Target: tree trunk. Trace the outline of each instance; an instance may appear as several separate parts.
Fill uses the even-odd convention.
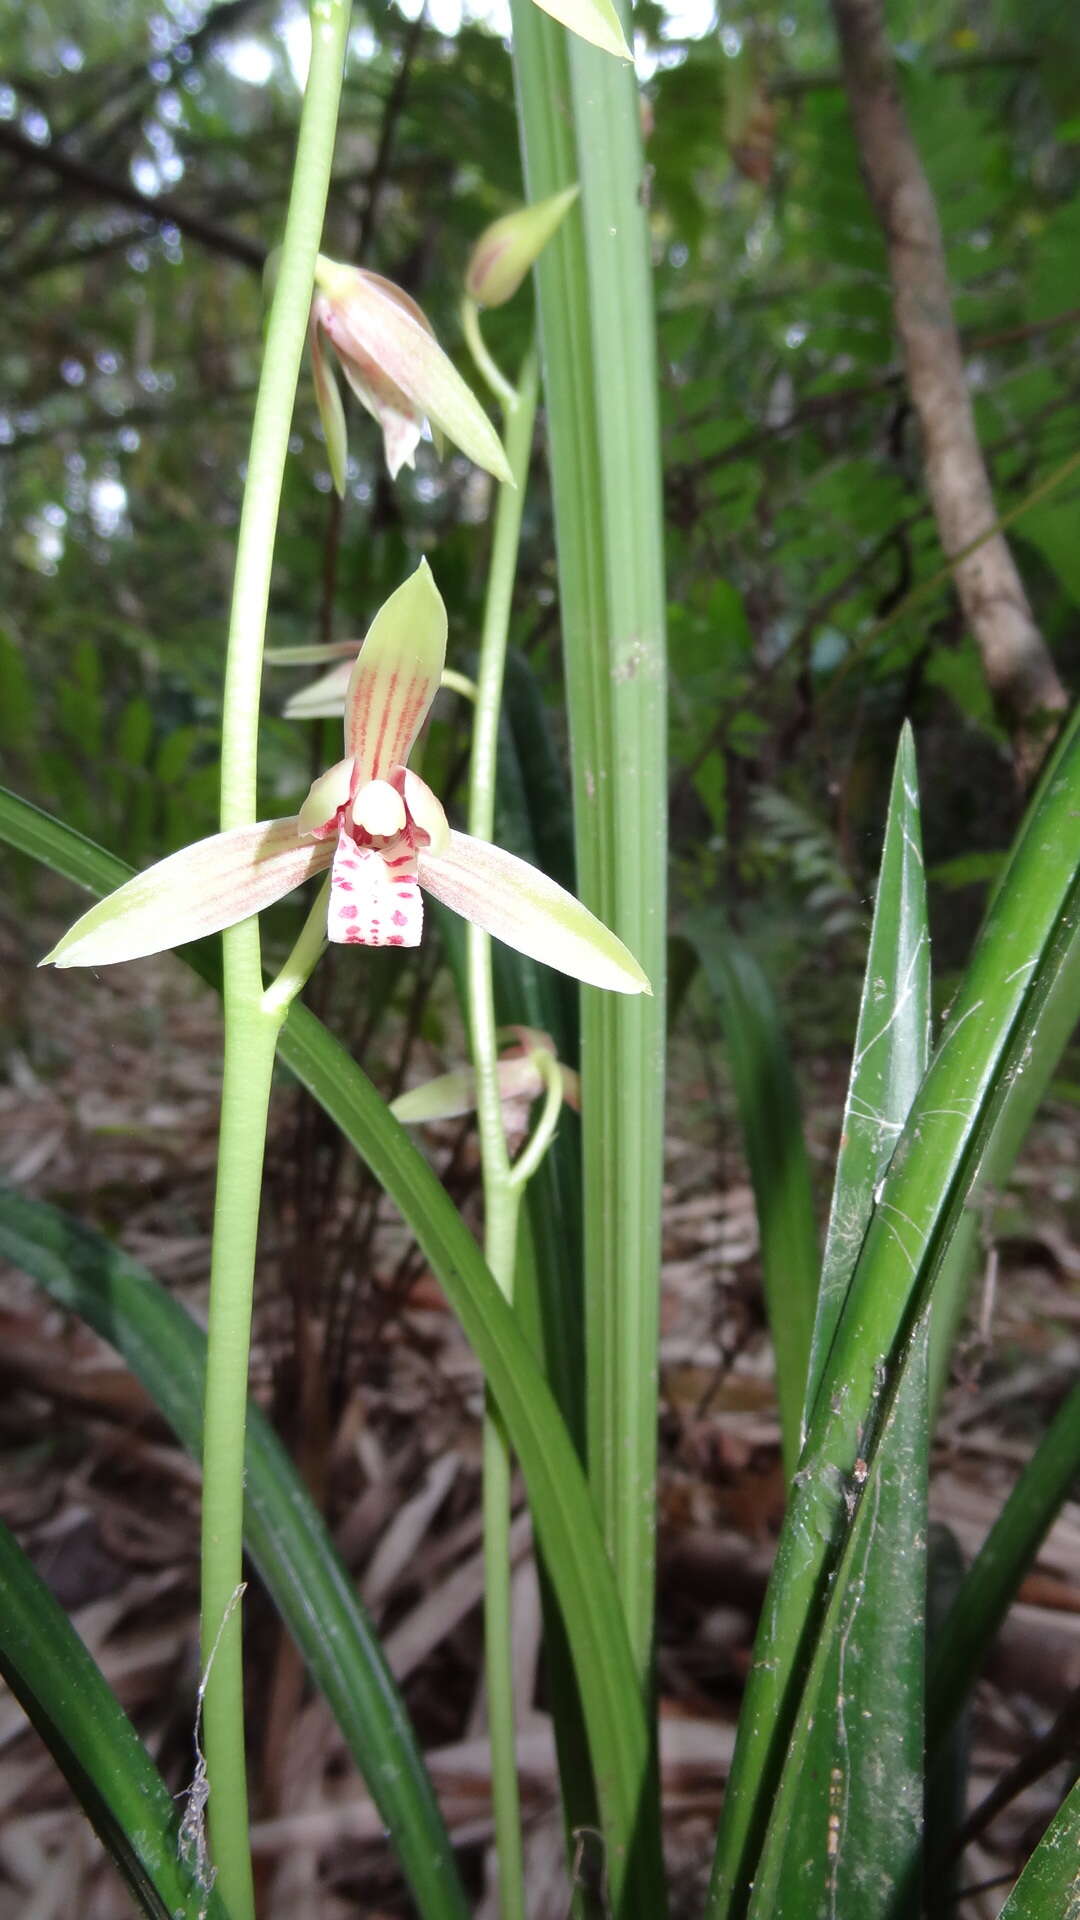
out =
[[[848,96],[864,175],[886,239],[895,316],[911,397],[920,424],[926,480],[945,555],[957,555],[994,525],[997,517],[987,472],[978,443],[960,341],[953,314],[943,240],[934,199],[905,115],[885,28],[882,0],[832,0]],[[1069,701],[1033,615],[1006,538],[997,532],[952,568],[960,602],[979,650],[990,691],[1011,740],[1018,779],[1027,786],[1043,758],[1056,718]]]

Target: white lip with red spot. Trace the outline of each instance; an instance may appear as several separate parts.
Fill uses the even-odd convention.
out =
[[[387,602],[376,617],[354,664],[346,696],[344,727],[346,757],[315,781],[299,813],[300,831],[318,841],[335,837],[327,938],[341,944],[416,946],[421,938],[423,917],[417,862],[420,851],[441,852],[450,839],[446,817],[436,795],[404,764],[438,690],[445,659],[446,617],[425,562],[410,582]]]
[[[345,757],[314,783],[298,815],[301,832],[319,840],[335,837],[327,938],[341,944],[416,946],[422,935],[423,911],[418,882],[418,853],[441,853],[449,841],[449,829],[441,804],[423,781],[403,764],[427,715],[440,682],[445,656],[446,623],[439,600],[440,619],[412,619],[403,631],[391,600],[377,617],[355,662],[345,700]]]
[[[337,845],[332,867],[328,927],[330,942],[379,946],[417,946],[422,939],[423,909],[418,880],[418,852],[445,844],[450,834],[440,802],[419,778],[400,766],[392,768],[390,780],[373,780],[358,789],[317,832],[325,835],[336,823]]]

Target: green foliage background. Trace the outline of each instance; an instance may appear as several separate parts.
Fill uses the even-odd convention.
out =
[[[831,1022],[839,979],[849,1014],[893,742],[906,713],[919,740],[938,959],[957,960],[1018,806],[974,647],[947,584],[905,611],[905,596],[942,563],[891,333],[883,246],[859,177],[825,7],[730,6],[683,38],[677,14],[637,9],[663,382],[672,675],[671,741],[675,908],[722,896],[782,986],[803,983],[809,1010]],[[225,604],[262,314],[258,258],[277,241],[297,106],[298,9],[232,0],[222,6],[56,8],[5,19],[0,116],[5,298],[0,323],[0,505],[0,744],[10,782],[139,863],[213,827]],[[1053,473],[1076,448],[1080,382],[1075,342],[1080,293],[1080,26],[1055,8],[1050,36],[1027,7],[934,4],[893,8],[909,109],[941,210],[984,444],[1003,512]],[[394,276],[421,300],[444,341],[457,352],[456,293],[472,236],[521,193],[509,66],[499,35],[465,16],[410,23],[392,7],[357,12],[326,248]],[[482,591],[485,482],[422,448],[415,478],[391,493],[369,423],[354,419],[349,501],[338,528],[309,387],[301,394],[275,574],[271,643],[356,635],[417,549],[429,552],[452,613],[452,661],[467,665]],[[1019,520],[1014,535],[1034,607],[1066,677],[1075,660],[1079,577],[1076,480],[1062,482]],[[559,710],[558,625],[548,502],[532,489],[513,636]],[[264,764],[268,812],[303,792],[312,750],[297,728],[270,725]],[[523,298],[490,320],[493,347],[513,365],[529,321]],[[432,750],[456,765],[461,745],[450,703]],[[271,710],[301,677],[278,669],[267,685]],[[34,163],[35,145],[73,162],[74,178]],[[115,187],[144,193],[146,211],[119,202]]]
[[[665,464],[674,922],[709,965],[732,923],[774,987],[802,1064],[850,1045],[896,736],[907,717],[918,745],[937,995],[946,998],[1020,814],[1006,740],[949,583],[921,479],[917,433],[895,354],[883,242],[860,180],[826,4],[746,3],[708,17],[645,4],[635,12],[657,302]],[[225,617],[263,317],[261,263],[280,235],[298,107],[303,14],[284,0],[227,0],[216,9],[169,2],[20,13],[0,23],[0,217],[5,298],[0,317],[0,750],[6,782],[138,866],[214,829]],[[905,0],[890,11],[909,113],[941,213],[981,437],[1034,608],[1066,682],[1077,670],[1080,479],[1070,473],[1080,418],[1080,21],[1048,0]],[[418,21],[378,4],[357,8],[325,250],[388,274],[414,294],[461,363],[457,294],[473,237],[522,193],[511,72],[498,23],[437,0]],[[274,569],[270,646],[355,638],[419,553],[428,553],[451,614],[450,665],[469,672],[483,603],[490,489],[468,463],[421,448],[416,474],[391,490],[374,427],[354,414],[347,503],[335,506],[310,385],[302,386]],[[553,526],[541,459],[527,500],[499,807],[508,842],[533,846],[547,869],[572,879]],[[443,1017],[428,993],[440,946],[412,957],[370,955],[361,994],[328,964],[314,988],[358,1057],[393,1001],[404,1014],[400,1075],[417,1025]],[[266,814],[286,812],[337,750],[335,722],[305,728],[270,717],[261,761]],[[425,773],[459,803],[467,742],[461,703],[444,698],[425,746]],[[532,324],[526,295],[488,322],[495,356],[515,367]],[[536,1013],[574,1057],[574,1014],[566,991],[528,976]],[[812,1242],[811,1178],[800,1162],[790,1239],[765,1254],[789,1278],[792,1242]],[[44,920],[59,899],[49,878],[20,871],[14,900]],[[309,670],[267,668],[271,717]],[[682,1014],[696,1034],[718,1016],[700,980]],[[571,1122],[543,1180],[576,1180]],[[300,908],[284,904],[270,924],[284,942]],[[509,1003],[521,1012],[522,969],[511,963]],[[728,1020],[746,1019],[726,978]],[[543,1189],[533,1231],[542,1252]]]

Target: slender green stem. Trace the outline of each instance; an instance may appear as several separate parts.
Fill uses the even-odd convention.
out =
[[[279,258],[254,415],[239,531],[228,639],[222,738],[222,829],[247,824],[256,817],[257,748],[263,650],[276,525],[299,371],[306,335],[317,250],[327,201],[350,13],[350,0],[314,0],[311,10],[312,48],[284,235]]]
[[[511,1457],[496,1407],[489,1399],[484,1427],[485,1656],[501,1920],[524,1920],[524,1871],[516,1761],[511,1645],[509,1538]],[[515,485],[499,488],[477,679],[467,827],[478,838],[491,839],[494,820],[498,730],[508,633],[525,488],[537,400],[538,368],[535,351],[530,350],[506,413],[506,449]],[[485,1256],[505,1297],[512,1298],[521,1186],[512,1177],[497,1075],[498,1046],[489,936],[470,924],[468,929],[467,982],[485,1202]]]
[[[455,670],[444,669],[441,678],[442,689],[454,692],[471,702],[475,702],[476,696],[476,685],[471,679]]]
[[[525,1882],[516,1753],[513,1684],[511,1582],[509,1535],[512,1462],[510,1447],[494,1398],[487,1393],[483,1433],[483,1482],[485,1673],[491,1758],[492,1797],[501,1920],[525,1920]],[[519,1195],[506,1185],[491,1189],[485,1180],[485,1255],[505,1293],[513,1274],[519,1215]]]
[[[251,1310],[266,1121],[280,1019],[265,1016],[242,985],[236,986],[225,973],[225,1045],[212,1254],[203,1445],[201,1646],[205,1684],[202,1737],[209,1781],[212,1848],[219,1886],[231,1915],[243,1920],[254,1912],[248,1832],[244,1737],[241,1610],[235,1602],[242,1578],[243,1454]],[[243,1395],[237,1412],[238,1383]]]
[[[545,1100],[540,1117],[530,1138],[510,1169],[510,1183],[516,1189],[523,1190],[541,1162],[552,1140],[563,1103],[564,1089],[562,1070],[554,1056],[547,1049],[536,1048],[531,1056],[545,1082]]]
[[[502,373],[483,341],[477,304],[467,296],[462,302],[461,315],[463,332],[476,366],[495,397],[508,416],[512,415],[518,404],[519,392]]]
[[[241,1581],[244,1438],[252,1295],[266,1119],[281,1012],[263,1009],[259,926],[253,918],[223,936],[226,1031],[217,1186],[211,1267],[203,1469],[204,1475],[201,1636],[203,1666],[215,1649],[204,1697],[203,1736],[209,1786],[212,1847],[219,1887],[233,1920],[250,1920],[254,1913],[244,1755],[241,1614],[231,1603]],[[312,8],[312,50],[285,230],[256,402],[238,541],[225,678],[221,773],[221,828],[246,825],[256,818],[258,731],[262,662],[273,550],[285,460],[311,295],[315,258],[326,206],[350,13],[349,0],[316,0]]]

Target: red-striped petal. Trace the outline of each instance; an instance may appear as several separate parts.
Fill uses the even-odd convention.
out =
[[[46,958],[58,966],[101,966],[164,951],[222,929],[255,914],[330,864],[331,843],[301,840],[297,817],[238,828],[194,843],[133,878],[82,916]]]
[[[393,766],[405,762],[439,688],[445,657],[447,630],[446,611],[426,561],[422,561],[414,573],[393,593],[376,615],[352,671],[345,703],[345,753],[356,758],[358,786],[387,777]]]

